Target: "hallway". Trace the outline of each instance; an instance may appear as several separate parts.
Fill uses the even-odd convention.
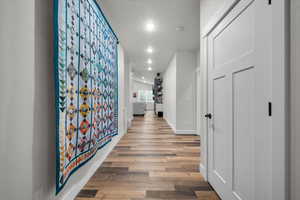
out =
[[[184,135],[174,135],[172,130],[163,118],[156,118],[152,113],[148,112],[144,117],[135,117],[130,128],[102,165],[77,196],[76,200],[93,200],[115,199],[126,200],[149,199],[178,199],[191,200],[195,199],[208,200],[217,200],[219,199],[208,183],[204,181],[198,170],[200,150],[200,142],[198,136]]]
[[[0,49],[1,53],[0,86],[3,95],[0,101],[0,200],[189,200],[300,200],[300,4],[300,0],[55,0],[48,1],[38,0],[16,1],[0,0],[1,19]]]

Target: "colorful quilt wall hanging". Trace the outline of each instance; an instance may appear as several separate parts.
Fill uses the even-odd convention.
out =
[[[54,49],[54,55],[56,86],[56,192],[59,193],[73,173],[88,161],[96,154],[98,150],[111,141],[112,137],[118,134],[118,67],[117,52],[118,40],[102,12],[99,6],[95,0],[54,0],[54,28],[55,32]]]

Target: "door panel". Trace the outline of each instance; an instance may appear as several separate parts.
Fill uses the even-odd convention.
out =
[[[271,52],[271,46],[269,34],[269,27],[266,23],[272,21],[267,17],[271,14],[263,1],[257,0],[241,0],[208,36],[208,109],[212,114],[212,119],[209,120],[208,149],[208,179],[223,200],[271,200],[270,190],[272,182],[270,177],[271,165],[271,147],[270,143],[271,139],[270,128],[271,121],[267,109],[268,102],[271,98],[271,86],[270,82],[271,66],[270,58]],[[264,15],[264,19],[260,18]]]
[[[214,68],[220,68],[224,65],[233,61],[233,59],[237,59],[246,54],[253,51],[254,47],[254,9],[252,5],[248,7],[235,18],[227,26],[220,28],[222,30],[216,30],[215,35],[213,40],[214,56]]]
[[[217,78],[213,81],[213,96],[214,120],[212,129],[213,129],[213,141],[212,145],[213,155],[213,163],[212,161],[213,172],[220,181],[224,184],[229,181],[231,176],[230,167],[229,162],[230,164],[230,157],[226,155],[230,154],[230,148],[227,147],[230,145],[230,137],[228,129],[228,113],[230,110],[228,109],[229,103],[227,96],[228,92],[228,79],[225,76]]]
[[[253,101],[255,93],[254,88],[254,83],[255,67],[250,67],[250,68],[237,72],[233,74],[233,155],[233,193],[236,199],[253,199],[254,189],[254,184],[253,180],[254,174],[254,144],[253,119],[254,101]]]

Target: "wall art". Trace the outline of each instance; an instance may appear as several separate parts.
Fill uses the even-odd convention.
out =
[[[112,29],[106,19],[98,4],[95,0],[54,0],[54,30],[55,34],[54,43],[54,53],[56,92],[56,187],[57,194],[62,189],[72,174],[94,156],[98,150],[111,141],[112,137],[118,134],[118,51],[118,40]]]

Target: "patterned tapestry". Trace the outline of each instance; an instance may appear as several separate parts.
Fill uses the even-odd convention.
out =
[[[79,168],[94,156],[98,150],[111,141],[111,138],[118,134],[118,73],[117,48],[118,40],[97,3],[93,0],[54,0],[55,55],[56,91],[56,149],[57,153],[56,158],[56,187],[57,193],[61,190],[71,175]]]

